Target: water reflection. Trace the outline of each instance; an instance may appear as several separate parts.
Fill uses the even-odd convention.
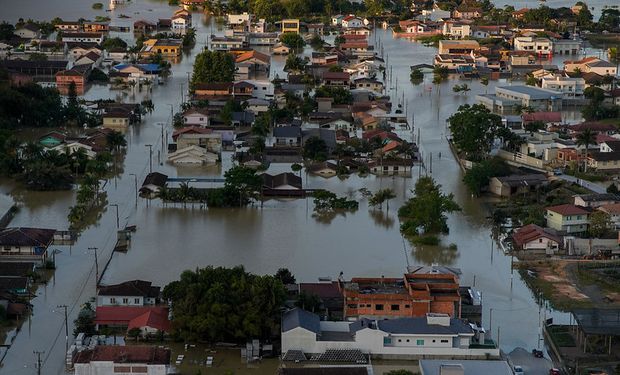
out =
[[[413,247],[411,253],[417,264],[431,265],[432,264],[438,264],[450,266],[455,264],[460,255],[456,247],[440,245],[439,246],[421,245],[412,245]]]
[[[369,212],[370,217],[371,217],[376,225],[386,229],[391,229],[394,225],[395,221],[393,217],[389,213],[389,211],[385,211],[376,209],[370,209]]]

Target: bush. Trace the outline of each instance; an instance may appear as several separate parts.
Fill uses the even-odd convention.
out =
[[[433,235],[421,235],[419,236],[415,236],[411,237],[411,242],[416,245],[422,245],[435,246],[439,245],[440,241],[438,237]]]
[[[92,5],[92,9],[99,10],[103,8],[103,4],[101,3],[95,3]]]

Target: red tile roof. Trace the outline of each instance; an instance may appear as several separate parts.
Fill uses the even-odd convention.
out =
[[[527,123],[535,121],[541,121],[546,123],[551,122],[557,123],[562,122],[561,112],[534,112],[532,113],[524,113],[522,116],[523,121]]]
[[[96,310],[95,324],[121,326],[128,326],[134,319],[139,318],[144,319],[143,315],[150,312],[154,313],[167,320],[168,314],[168,308],[164,306],[99,306]],[[140,321],[134,321],[134,327],[138,322]],[[152,327],[156,329],[160,327]]]
[[[330,72],[328,71],[323,74],[323,79],[326,80],[341,80],[346,81],[350,80],[350,74],[345,72]]]
[[[166,365],[170,364],[170,350],[168,349],[152,346],[110,346],[100,345],[91,350],[86,350],[78,353],[75,358],[74,363],[87,363],[95,361],[99,361],[119,363],[157,364],[162,364]]]
[[[131,320],[128,324],[128,330],[134,328],[138,328],[149,327],[164,332],[170,332],[171,328],[171,324],[166,315],[164,316],[152,310],[149,310],[143,314]]]
[[[513,235],[513,239],[515,243],[518,247],[521,247],[529,242],[536,240],[540,238],[547,238],[554,241],[559,244],[562,242],[560,237],[552,233],[547,229],[539,226],[535,224],[530,224],[516,230]]]
[[[589,214],[590,211],[582,207],[571,204],[566,204],[562,205],[547,207],[546,206],[546,210],[555,212],[563,216],[574,215],[580,215]]]
[[[269,55],[264,54],[260,52],[253,50],[240,54],[235,60],[235,62],[238,63],[243,62],[249,60],[253,58],[267,64],[271,61]]]

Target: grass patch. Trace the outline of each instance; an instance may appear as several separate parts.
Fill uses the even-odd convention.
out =
[[[593,306],[592,302],[589,300],[575,300],[557,292],[554,283],[548,281],[538,276],[534,277],[530,276],[527,271],[527,265],[523,264],[519,270],[519,272],[522,278],[535,295],[542,292],[542,297],[546,300],[548,300],[553,308],[560,311],[565,312],[571,311],[577,308],[589,308]],[[552,264],[545,263],[545,267],[549,267],[551,269],[551,273],[555,273],[555,269]],[[539,264],[543,264],[543,262],[539,262]]]
[[[555,344],[559,347],[575,347],[576,343],[573,337],[570,333],[568,326],[548,326],[547,330]]]

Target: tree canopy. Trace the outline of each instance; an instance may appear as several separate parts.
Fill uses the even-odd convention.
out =
[[[458,112],[454,114],[448,119],[452,136],[452,140],[459,150],[464,153],[466,157],[472,160],[481,160],[490,152],[495,139],[502,135],[501,131],[505,128],[502,124],[501,116],[491,113],[487,108],[480,104],[472,105],[465,104],[459,107]]]
[[[234,60],[232,55],[228,53],[220,51],[212,51],[206,50],[197,55],[194,65],[193,73],[191,81],[192,88],[201,83],[213,83],[232,82],[234,78],[235,65]]]
[[[280,319],[280,312],[286,297],[286,293],[282,282],[274,276],[259,276],[246,272],[242,266],[232,268],[210,267],[183,272],[178,280],[167,285],[163,292],[164,297],[171,300],[174,313],[173,328],[177,337],[187,341],[205,340],[211,342],[244,342],[249,338],[270,338]]]
[[[460,211],[459,205],[454,201],[454,197],[452,193],[446,195],[441,190],[441,186],[434,181],[432,177],[421,177],[416,183],[414,190],[414,197],[411,198],[399,209],[398,214],[401,221],[401,231],[405,234],[411,236],[417,236],[421,234],[433,234],[448,233],[447,218],[446,214],[451,212]]]

